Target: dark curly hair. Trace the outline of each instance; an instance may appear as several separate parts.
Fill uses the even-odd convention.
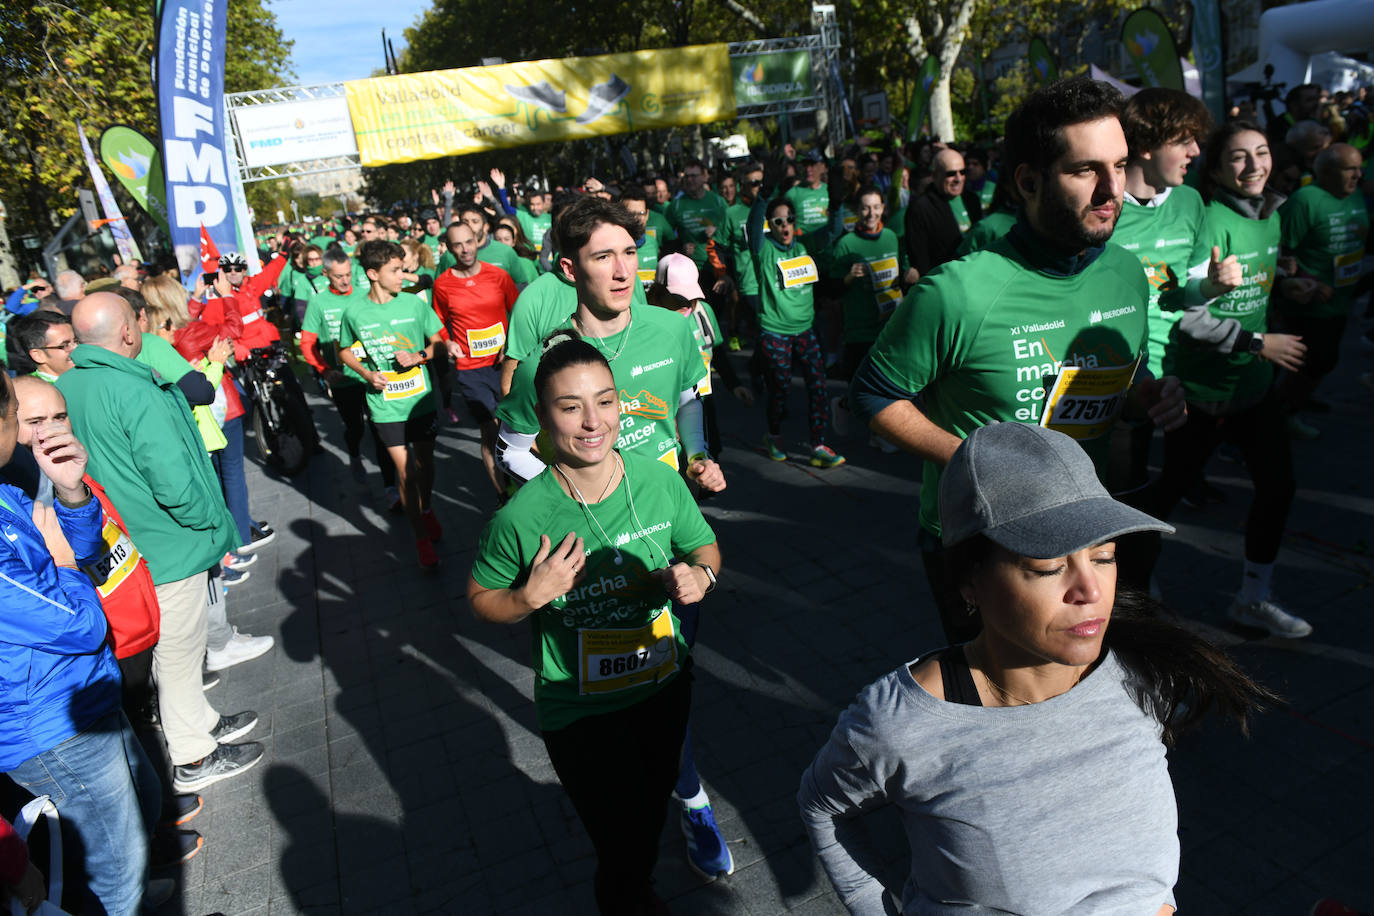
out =
[[[1024,163],[1035,173],[1042,174],[1068,149],[1063,130],[1066,126],[1114,117],[1120,119],[1124,102],[1121,93],[1109,84],[1083,77],[1059,81],[1035,91],[1013,112],[1006,122],[1004,147],[1007,171],[1013,172]]]

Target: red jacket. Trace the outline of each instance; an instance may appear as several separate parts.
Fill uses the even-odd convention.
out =
[[[153,582],[145,561],[132,542],[118,513],[101,486],[86,474],[83,479],[101,505],[103,553],[99,560],[83,568],[99,593],[103,610],[110,626],[109,638],[117,659],[127,658],[156,645],[160,632],[160,610]]]
[[[226,338],[237,342],[243,335],[242,317],[237,308],[222,309],[223,324],[207,320],[203,309],[201,320],[195,320],[174,332],[173,347],[195,367],[218,338]],[[227,406],[225,420],[232,420],[245,414],[245,409],[230,373],[226,370],[219,385],[225,394]]]
[[[17,884],[24,876],[28,863],[28,851],[25,843],[6,820],[0,817],[0,883],[10,886]]]
[[[241,319],[242,328],[241,335],[235,338],[235,358],[241,362],[247,358],[251,349],[262,347],[280,339],[279,330],[266,317],[262,309],[261,296],[275,285],[287,262],[287,258],[277,255],[258,273],[247,279],[232,296],[210,300],[202,306],[193,300],[189,305],[192,318],[201,318],[215,324],[229,325],[228,313],[236,308]]]

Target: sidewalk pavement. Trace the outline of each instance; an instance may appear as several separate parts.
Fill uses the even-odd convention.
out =
[[[268,756],[254,771],[205,789],[206,810],[190,825],[206,836],[205,850],[184,867],[182,899],[163,912],[555,914],[593,913],[591,848],[548,763],[534,720],[527,628],[478,623],[465,605],[466,580],[478,533],[496,503],[478,462],[476,432],[466,423],[440,432],[435,507],[445,527],[438,573],[420,572],[403,518],[386,514],[377,475],[362,489],[348,475],[337,418],[327,400],[311,398],[328,449],[301,477],[284,481],[249,461],[254,516],[269,519],[280,534],[229,599],[230,620],[246,632],[277,636],[273,652],[227,671],[209,698],[223,713],[256,708]],[[808,845],[793,801],[800,774],[826,739],[839,712],[865,684],[943,642],[914,545],[918,460],[874,451],[859,433],[833,442],[850,463],[827,473],[804,465],[804,399],[797,389],[784,430],[795,460],[774,464],[752,448],[763,430],[762,408],[718,397],[729,490],[704,506],[725,555],[720,587],[705,606],[698,648],[693,719],[698,765],[737,863],[734,876],[704,885],[687,869],[675,818],[668,819],[657,874],[659,890],[679,914],[843,914]],[[1356,380],[1373,362],[1351,329],[1342,365],[1321,389],[1334,411],[1311,419],[1323,438],[1294,444],[1300,487],[1276,576],[1277,593],[1316,628],[1306,641],[1264,639],[1228,628],[1222,617],[1238,576],[1249,483],[1242,468],[1214,458],[1208,474],[1228,499],[1201,512],[1180,507],[1160,568],[1165,599],[1185,617],[1230,644],[1242,664],[1285,695],[1292,706],[1261,717],[1248,740],[1220,723],[1186,739],[1170,754],[1180,811],[1182,867],[1177,893],[1181,914],[1303,914],[1322,895],[1374,910],[1374,810],[1374,626],[1369,587],[1374,580],[1374,484],[1370,481],[1374,400]],[[868,818],[890,855],[888,880],[901,885],[906,843],[890,810]]]

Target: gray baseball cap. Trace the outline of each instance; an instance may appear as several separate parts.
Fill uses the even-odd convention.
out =
[[[956,451],[942,474],[939,492],[942,541],[948,547],[980,534],[1016,554],[1040,559],[1064,556],[1129,533],[1149,531],[1172,533],[1173,527],[1112,498],[1098,479],[1091,459],[1071,437],[1055,431],[1023,423],[996,423],[974,430]]]

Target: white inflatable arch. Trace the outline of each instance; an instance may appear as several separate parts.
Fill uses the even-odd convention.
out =
[[[1262,14],[1259,27],[1258,59],[1261,69],[1266,62],[1274,67],[1273,81],[1286,83],[1288,89],[1311,81],[1313,55],[1329,51],[1366,51],[1374,47],[1374,0],[1311,0],[1270,9]]]

